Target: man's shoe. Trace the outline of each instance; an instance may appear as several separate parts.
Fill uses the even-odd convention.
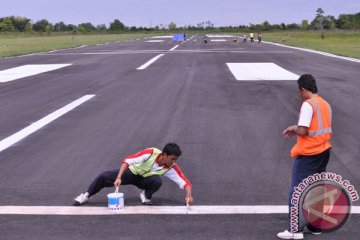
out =
[[[145,194],[145,190],[144,190],[140,192],[140,197],[142,204],[147,205],[152,205],[152,203],[151,199],[147,199]]]
[[[303,239],[304,237],[302,232],[292,233],[287,230],[284,231],[277,234],[277,237],[281,239]]]
[[[320,235],[323,233],[320,231],[313,231],[311,230],[307,227],[305,227],[303,233],[307,234],[308,233],[309,234],[316,235]]]
[[[89,198],[88,195],[88,193],[82,193],[74,199],[74,203],[73,204],[74,206],[78,206],[83,204],[87,202]]]

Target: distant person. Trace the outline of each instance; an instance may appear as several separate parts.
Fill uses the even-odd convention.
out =
[[[298,232],[292,232],[291,227],[292,221],[290,213],[292,195],[294,191],[294,187],[296,187],[307,177],[317,173],[325,172],[330,156],[330,151],[331,147],[330,140],[332,135],[331,120],[331,105],[316,93],[318,92],[316,81],[313,76],[309,74],[304,74],[297,80],[298,86],[298,93],[303,102],[300,111],[298,124],[290,126],[284,130],[282,134],[287,138],[297,135],[297,141],[290,153],[291,157],[296,158],[292,169],[291,186],[289,196],[289,228],[283,232],[278,233],[276,237],[283,239],[303,239],[303,231],[306,223],[300,217],[297,226]],[[321,234],[320,230],[315,229],[308,225],[308,229],[314,234]]]
[[[258,43],[261,43],[262,39],[262,34],[259,32],[257,33]]]
[[[192,185],[183,173],[176,163],[181,154],[181,151],[178,145],[174,143],[169,143],[164,146],[163,152],[156,148],[148,148],[139,152],[129,156],[123,160],[120,169],[106,171],[97,176],[92,182],[85,193],[82,193],[74,199],[74,205],[77,206],[88,202],[89,198],[96,194],[104,187],[114,187],[118,188],[122,185],[133,185],[141,189],[140,196],[141,203],[145,205],[152,205],[152,195],[159,190],[162,184],[162,180],[159,176],[164,176],[175,182],[179,187],[185,191],[185,202],[187,206],[193,203],[192,190]]]
[[[324,33],[322,31],[321,36],[322,37],[320,38],[325,39]]]
[[[251,32],[250,35],[250,41],[253,42],[254,42],[254,33]]]
[[[245,42],[246,44],[247,38],[247,34],[244,34],[243,38],[243,42]]]
[[[204,36],[203,39],[204,43],[206,44],[208,41],[206,36]]]

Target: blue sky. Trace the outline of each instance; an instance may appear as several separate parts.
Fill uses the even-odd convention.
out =
[[[175,22],[177,26],[192,25],[196,25],[201,22],[210,21],[216,26],[239,25],[244,25],[261,23],[267,20],[272,24],[287,23],[299,23],[304,19],[311,21],[315,16],[317,8],[320,7],[324,10],[325,15],[332,15],[337,18],[341,13],[351,14],[360,12],[360,0],[245,0],[180,0],[176,1],[166,0],[99,0],[95,2],[88,0],[63,0],[59,1],[49,0],[0,0],[0,17],[15,15],[29,18],[35,21],[43,19],[47,19],[52,23],[63,21],[67,24],[78,24],[86,22],[90,22],[95,25],[102,24],[107,25],[115,19],[119,19],[128,27],[134,26],[153,27],[160,24],[167,25],[171,22]]]

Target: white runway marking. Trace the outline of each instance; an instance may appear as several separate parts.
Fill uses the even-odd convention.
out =
[[[83,103],[95,96],[96,95],[86,95],[82,97],[59,109],[54,112],[35,122],[16,133],[0,141],[0,152],[4,150],[23,139],[46,125],[55,120],[61,116],[72,110]]]
[[[147,40],[149,41],[145,41],[150,43],[159,42],[164,42],[164,40]]]
[[[189,209],[185,206],[125,206],[119,214],[152,214],[154,215],[159,214],[186,215],[188,214],[193,215],[216,214],[288,214],[288,206],[286,205],[228,205],[224,206],[220,205],[200,205],[198,206],[191,206]],[[19,215],[110,215],[115,213],[109,211],[108,207],[90,207],[82,206],[78,207],[68,206],[0,206],[0,215],[6,214]],[[351,210],[351,214],[360,214],[360,206],[352,206]]]
[[[35,75],[46,72],[51,71],[62,68],[73,64],[37,64],[35,65],[26,65],[9,69],[0,71],[0,82],[7,82],[26,77]]]
[[[230,38],[235,36],[233,35],[225,35],[217,34],[219,35],[213,34],[207,34],[206,36],[210,38]]]
[[[173,51],[174,50],[178,47],[180,46],[178,45],[175,46],[168,51]]]
[[[154,36],[149,38],[152,38],[156,39],[161,38],[173,38],[173,36],[166,35],[164,36]]]
[[[211,39],[211,42],[226,42],[226,39]]]
[[[227,65],[234,76],[238,80],[248,80],[252,81],[261,80],[298,80],[299,76],[273,63],[227,63]]]
[[[161,57],[165,55],[164,54],[160,54],[150,60],[148,62],[137,68],[137,70],[142,70],[146,69],[146,68],[157,60]]]
[[[359,59],[348,57],[341,56],[325,52],[314,50],[297,47],[289,46],[277,43],[268,42],[264,41],[266,43],[270,44],[287,48],[299,50],[303,51],[308,52],[319,54],[321,55],[330,57],[344,60],[354,62],[360,63],[360,59]]]

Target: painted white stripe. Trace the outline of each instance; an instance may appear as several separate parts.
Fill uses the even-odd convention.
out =
[[[175,46],[168,51],[173,51],[174,50],[178,47],[180,46],[178,45]]]
[[[163,42],[165,40],[147,40],[149,41],[145,41],[150,43],[159,42]]]
[[[127,206],[121,210],[118,214],[170,214],[183,215],[190,214],[194,215],[217,214],[288,214],[288,205],[248,205],[250,206],[242,205],[224,205],[226,206],[218,205],[202,205],[200,206],[192,206],[188,208],[185,206]],[[0,206],[0,215],[8,214],[25,215],[106,215],[115,214],[106,207],[86,207],[82,206],[78,207],[66,206]],[[360,214],[360,206],[352,206],[351,210],[351,214]]]
[[[164,36],[154,36],[149,38],[152,38],[156,39],[159,38],[172,38],[173,36],[166,35]]]
[[[262,80],[298,80],[299,76],[273,63],[227,63],[227,65],[234,76],[238,80],[249,80],[253,81]]]
[[[274,45],[289,48],[299,50],[307,52],[315,53],[318,54],[330,57],[344,60],[349,61],[360,63],[360,59],[353,58],[349,57],[340,56],[333,54],[320,51],[308,49],[306,49],[298,47],[289,46],[277,43],[275,43],[263,41],[265,43]]]
[[[161,57],[165,55],[164,54],[160,54],[158,55],[147,62],[141,66],[136,69],[138,70],[142,70],[146,69],[146,68],[157,60]]]
[[[35,122],[16,133],[0,141],[0,152],[4,150],[28,136],[46,125],[55,120],[61,116],[72,110],[83,103],[95,96],[96,95],[86,95],[82,97],[59,109],[54,112]]]
[[[55,70],[61,68],[66,67],[73,64],[37,64],[35,65],[26,65],[9,69],[0,71],[0,82],[7,82],[26,77],[31,76],[42,73]]]
[[[210,38],[230,38],[235,36],[233,35],[222,35],[210,34],[205,35]]]
[[[226,42],[226,39],[211,39],[211,42]]]

